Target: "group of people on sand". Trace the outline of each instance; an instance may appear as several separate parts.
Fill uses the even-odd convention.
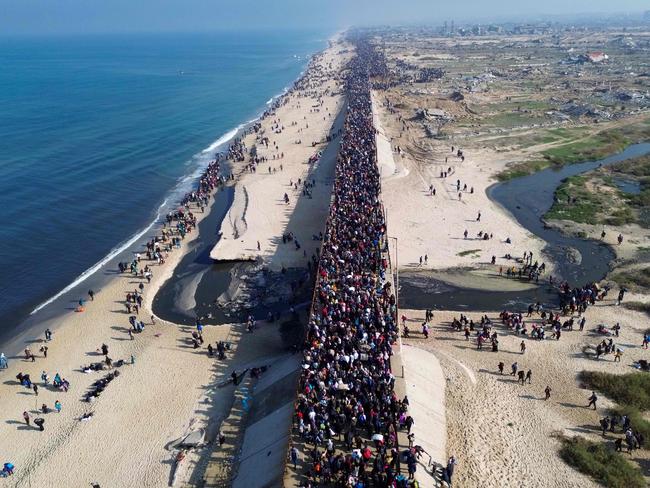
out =
[[[498,315],[503,327],[514,334],[543,341],[546,337],[545,330],[552,330],[551,339],[559,340],[562,331],[573,331],[575,325],[582,332],[585,328],[586,320],[584,313],[587,308],[605,295],[595,283],[588,284],[583,287],[570,288],[566,283],[560,286],[563,304],[559,311],[546,310],[539,302],[529,305],[527,314],[504,310]],[[483,349],[482,344],[487,341],[492,341],[492,352],[498,352],[498,335],[491,320],[485,315],[481,317],[480,323],[476,323],[461,313],[451,321],[451,328],[456,331],[464,330],[465,339],[469,341],[472,335],[476,336],[477,350]],[[641,432],[635,430],[628,416],[608,416],[600,420],[603,436],[607,431],[614,432],[617,425],[621,425],[621,431],[626,435],[615,440],[616,451],[621,451],[624,441],[629,452],[643,446],[645,440]],[[595,348],[595,359],[599,360],[602,355],[614,354],[613,362],[621,362],[622,350],[614,344],[614,339],[610,337],[601,341]],[[516,360],[511,365],[509,374],[521,385],[532,383],[532,369],[524,371]],[[597,409],[598,396],[593,390],[587,399],[586,408]],[[617,322],[611,329],[607,329],[607,334],[618,337],[621,327]],[[544,400],[550,400],[552,388],[548,385],[544,388]],[[522,355],[528,350],[525,339],[520,342],[519,350]],[[504,375],[505,363],[501,360],[497,366],[498,373]],[[427,309],[426,318],[427,322],[433,314]],[[604,326],[600,325],[595,331],[602,334]],[[644,346],[650,340],[644,334]],[[574,313],[579,314],[575,318]],[[526,323],[530,318],[530,324]]]
[[[316,289],[303,350],[302,372],[299,383],[299,395],[295,406],[294,429],[304,447],[301,486],[407,487],[414,476],[420,452],[412,445],[400,451],[398,436],[401,430],[409,431],[414,422],[410,415],[408,398],[399,399],[394,390],[395,378],[391,370],[392,347],[398,335],[395,296],[385,273],[388,263],[383,254],[386,250],[386,223],[380,199],[380,175],[375,159],[375,143],[370,94],[370,77],[385,64],[385,58],[364,41],[358,40],[357,54],[351,63],[347,79],[348,108],[343,138],[337,162],[333,198],[317,271]],[[294,466],[298,467],[299,451],[294,445],[290,451]]]
[[[616,429],[620,426],[619,433],[623,433],[625,437],[619,437],[615,439],[615,451],[622,452],[623,441],[625,442],[628,454],[637,449],[644,449],[645,439],[642,432],[634,429],[632,423],[631,419],[627,414],[620,415],[616,414],[607,415],[599,421],[601,429],[602,436],[605,437],[607,433],[616,433]]]

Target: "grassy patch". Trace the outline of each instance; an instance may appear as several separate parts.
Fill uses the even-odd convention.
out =
[[[558,166],[580,162],[599,159],[614,153],[619,152],[632,142],[631,140],[617,130],[612,130],[599,133],[585,139],[548,149],[542,152],[543,157]]]
[[[593,478],[602,485],[612,488],[643,488],[647,485],[640,470],[625,459],[622,455],[611,450],[601,443],[595,443],[580,437],[562,439],[562,446],[560,450],[560,455],[565,462],[585,474]]]
[[[650,139],[650,119],[618,128],[606,130],[585,138],[585,131],[585,127],[565,128],[559,128],[551,129],[540,135],[540,142],[547,143],[558,141],[567,141],[556,147],[545,150],[540,153],[542,161],[527,161],[513,165],[497,175],[498,180],[503,181],[533,173],[551,166],[561,166],[585,161],[601,159],[612,154],[619,152],[629,145],[638,141]],[[569,142],[573,139],[584,137],[578,141]]]
[[[627,160],[607,167],[602,167],[587,173],[565,179],[555,192],[556,199],[552,207],[545,217],[549,219],[561,219],[570,220],[580,223],[612,225],[616,226],[635,223],[643,227],[650,227],[650,156]],[[635,179],[640,182],[640,194],[625,193],[616,186],[616,179]]]
[[[611,279],[620,285],[634,290],[639,290],[645,288],[650,288],[650,267],[623,270],[612,273]]]
[[[587,178],[583,176],[575,176],[565,179],[555,192],[556,200],[551,208],[546,214],[546,218],[551,219],[561,219],[570,220],[581,223],[588,223],[595,222],[597,213],[601,211],[604,203],[598,198],[598,194],[594,194],[588,190],[586,186]]]
[[[519,177],[529,175],[547,168],[551,165],[550,162],[542,160],[537,160],[533,161],[528,161],[516,164],[511,166],[497,174],[496,176],[499,181],[505,181]]]
[[[641,432],[645,439],[648,439],[650,435],[650,423],[639,409],[632,407],[619,407],[614,409],[609,413],[620,416],[625,415],[629,417],[632,428],[636,431]],[[648,449],[648,446],[644,444],[644,448]]]
[[[513,111],[507,112],[497,113],[483,118],[481,122],[482,126],[490,126],[509,129],[524,126],[530,126],[534,124],[540,124],[546,121],[545,117],[537,115],[533,113],[521,111],[522,112]]]
[[[620,404],[635,407],[641,410],[646,410],[650,409],[650,375],[646,373],[631,373],[620,375],[591,371],[582,371],[579,376],[580,380],[589,388],[600,392]]]
[[[463,251],[457,253],[457,255],[462,257],[465,256],[472,254],[476,254],[480,253],[481,249],[473,249],[469,250]]]

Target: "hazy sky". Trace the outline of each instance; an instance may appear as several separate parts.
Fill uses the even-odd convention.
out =
[[[311,0],[0,0],[0,33],[8,34],[23,33],[71,33],[145,31],[191,31],[249,27],[254,28],[284,26],[289,27],[313,27],[334,28],[358,25],[385,23],[440,22],[445,19],[473,20],[506,16],[520,17],[553,14],[573,14],[585,12],[637,12],[650,8],[647,0],[483,0]]]

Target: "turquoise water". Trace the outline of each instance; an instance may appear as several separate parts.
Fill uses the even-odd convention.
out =
[[[0,333],[7,333],[33,311],[129,241],[133,241],[186,190],[205,163],[238,126],[258,116],[271,98],[287,88],[306,66],[310,54],[326,47],[326,33],[294,32],[277,33],[233,33],[0,39],[0,205],[3,216],[0,235]]]

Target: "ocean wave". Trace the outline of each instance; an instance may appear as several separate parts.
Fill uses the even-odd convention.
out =
[[[191,190],[192,185],[201,175],[207,165],[212,159],[216,151],[235,137],[241,130],[260,119],[265,110],[262,110],[256,117],[245,122],[225,133],[204,149],[189,159],[188,164],[194,166],[194,170],[189,174],[181,178],[158,208],[154,219],[144,228],[136,233],[130,238],[114,248],[102,259],[79,275],[75,280],[60,291],[37,306],[30,312],[30,316],[38,312],[85,281],[113,259],[133,246],[149,232],[159,221],[162,215],[167,213],[167,206],[175,206],[186,193]],[[270,105],[274,100],[283,96],[288,92],[290,86],[286,86],[280,93],[269,100],[265,105]],[[303,69],[299,77],[304,75]]]
[[[191,189],[192,184],[200,178],[207,164],[212,158],[214,152],[235,137],[237,133],[251,121],[238,126],[220,137],[190,160],[196,161],[198,160],[205,164],[199,164],[192,173],[180,179],[177,184],[157,209],[155,217],[146,227],[137,232],[128,239],[114,248],[102,259],[79,275],[75,280],[60,291],[37,306],[30,312],[30,316],[36,313],[82,283],[119,255],[133,246],[141,239],[159,222],[162,215],[167,213],[167,205],[175,206],[185,193]],[[206,158],[207,154],[211,157]]]
[[[83,282],[89,277],[102,268],[106,264],[133,245],[147,233],[158,221],[160,217],[160,213],[158,213],[155,219],[145,228],[137,233],[121,245],[115,248],[101,260],[78,276],[74,281],[59,292],[36,307],[30,314],[31,316],[59,298],[66,293],[70,291]],[[166,205],[167,201],[166,199],[163,203]]]

